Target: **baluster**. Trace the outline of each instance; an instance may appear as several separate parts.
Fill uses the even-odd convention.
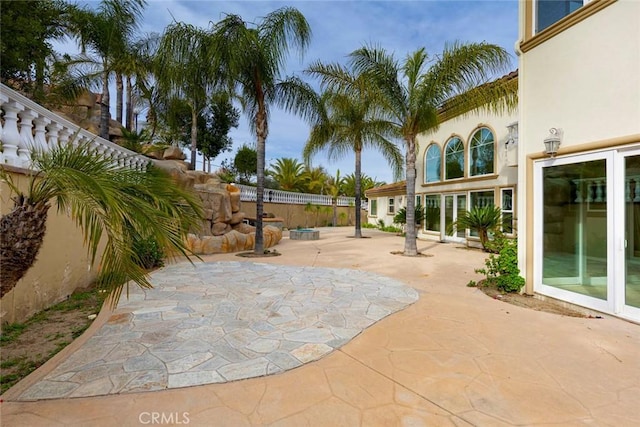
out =
[[[26,109],[19,113],[20,121],[20,141],[18,147],[18,156],[22,166],[27,166],[30,161],[30,153],[35,144],[32,131],[33,127],[33,119],[37,117],[36,113],[29,109]]]
[[[625,183],[625,201],[627,202],[631,202],[631,184],[632,180],[630,178],[626,178]],[[635,180],[634,183],[635,185]]]
[[[47,127],[48,131],[48,145],[49,149],[56,147],[59,143],[59,133],[62,129],[61,125],[55,122],[51,122]]]
[[[18,112],[22,111],[25,108],[14,101],[11,101],[3,104],[5,124],[4,124],[2,136],[3,152],[4,162],[18,166],[19,165],[18,154],[18,149],[20,141],[20,135],[17,124],[18,118]]]
[[[589,203],[593,202],[591,187],[592,187],[592,182],[588,180],[586,182],[587,198],[586,200],[588,204]]]
[[[68,144],[70,138],[73,133],[71,130],[65,127],[61,127],[63,128],[60,130],[58,139],[59,145],[64,146]]]
[[[633,180],[635,185],[634,188],[634,195],[633,202],[636,203],[636,202],[640,202],[640,183],[638,179],[635,179]]]
[[[4,114],[4,111],[2,107],[7,103],[9,102],[9,98],[3,93],[0,93],[0,114]],[[3,132],[3,127],[2,120],[0,120],[0,139],[1,139]],[[0,160],[2,156],[2,153],[0,153]]]
[[[35,132],[34,141],[36,149],[44,152],[48,150],[46,135],[47,130],[46,127],[52,121],[44,116],[39,116],[34,120],[35,126]]]
[[[595,183],[596,195],[595,202],[596,202],[600,203],[604,201],[603,197],[603,193],[604,181],[600,180],[594,181]]]
[[[571,180],[574,182],[576,189],[576,196],[575,203],[583,203],[584,199],[583,198],[583,193],[582,195],[583,189],[582,180],[578,179],[574,179],[576,180]]]

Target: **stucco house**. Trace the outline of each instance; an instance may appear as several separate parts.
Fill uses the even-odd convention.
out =
[[[519,125],[518,180],[519,262],[522,273],[526,278],[526,292],[541,294],[635,321],[640,321],[640,2],[631,0],[520,0],[519,33],[516,49],[519,56]]]
[[[415,194],[417,203],[425,208],[426,218],[418,233],[418,238],[446,242],[463,242],[473,246],[481,247],[477,233],[467,229],[447,231],[451,223],[456,220],[459,213],[477,206],[494,205],[500,207],[503,213],[502,231],[508,236],[516,236],[516,214],[515,209],[517,173],[517,113],[498,115],[481,111],[475,111],[461,117],[446,117],[446,111],[441,111],[444,120],[435,132],[418,135],[417,140],[419,150],[416,163],[417,174]],[[395,213],[406,205],[406,182],[402,181],[368,190],[365,195],[369,200],[368,222],[375,225],[381,218],[387,225],[391,224]],[[517,81],[517,71],[502,78]]]

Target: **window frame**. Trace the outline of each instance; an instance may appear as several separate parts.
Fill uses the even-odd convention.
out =
[[[515,235],[515,229],[514,225],[515,217],[515,191],[514,187],[505,187],[500,189],[500,202],[501,216],[502,220],[500,230],[506,235],[511,237]],[[504,232],[504,213],[511,214],[511,232]],[[504,192],[511,191],[511,209],[509,210],[504,208]]]
[[[371,198],[369,201],[369,216],[372,217],[377,217],[377,198]]]
[[[389,197],[387,203],[387,214],[390,215],[395,215],[395,197]]]
[[[582,5],[575,10],[568,13],[564,15],[560,18],[541,29],[538,29],[539,19],[538,13],[540,0],[535,0],[533,3],[533,13],[532,18],[533,22],[532,25],[533,35],[539,34],[545,31],[561,20],[581,10],[585,6],[593,0],[553,0],[560,3],[560,1],[565,3],[576,2],[582,1]]]
[[[443,152],[437,142],[431,142],[425,151],[424,160],[424,183],[434,183],[442,181],[442,154]],[[438,158],[438,171],[437,176],[438,176],[437,180],[429,180],[428,176],[428,172],[429,160],[435,159],[437,157],[428,158],[429,152],[433,146],[436,148],[438,153],[437,160]]]
[[[465,178],[466,153],[466,149],[463,140],[460,136],[456,135],[452,135],[445,144],[443,152],[443,157],[444,161],[443,164],[444,172],[443,181],[449,181],[461,179]],[[447,151],[450,144],[456,140],[462,145],[462,149],[456,152],[462,153],[462,159],[461,176],[450,178],[448,177],[447,156],[448,155]]]
[[[487,126],[482,126],[475,129],[471,135],[469,139],[468,148],[468,177],[478,177],[491,175],[495,174],[496,164],[496,140],[495,133]],[[492,139],[491,146],[492,144],[492,150],[491,169],[489,172],[473,174],[472,170],[473,166],[473,160],[472,151],[474,147],[473,143],[476,138],[476,135],[480,134],[480,137],[477,139],[479,143],[475,146],[479,146],[490,145],[482,142],[482,132],[484,131],[488,132]]]

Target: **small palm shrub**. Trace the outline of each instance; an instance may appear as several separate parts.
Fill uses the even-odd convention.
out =
[[[422,206],[419,204],[415,206],[415,214],[414,212],[415,224],[416,226],[420,226],[425,218],[425,211]],[[393,222],[402,226],[403,226],[407,223],[406,216],[406,207],[403,207],[398,211],[394,217]]]
[[[497,230],[501,223],[501,209],[495,206],[486,206],[482,207],[475,207],[469,211],[465,211],[457,216],[457,220],[448,226],[447,233],[451,234],[454,229],[469,229],[477,231],[481,243],[485,251],[487,251],[487,244],[489,240],[489,232]]]

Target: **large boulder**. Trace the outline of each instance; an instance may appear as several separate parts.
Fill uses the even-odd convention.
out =
[[[200,237],[193,234],[189,234],[186,243],[188,249],[195,254],[200,255],[205,255],[219,253],[226,253],[250,250],[254,248],[255,242],[255,231],[249,234],[242,233],[236,230],[233,230],[221,236],[204,236]],[[282,239],[282,231],[275,227],[267,226],[263,229],[264,243],[264,247],[267,248],[274,246]]]
[[[163,153],[163,159],[166,160],[185,160],[186,156],[182,150],[179,147],[171,146],[165,149]]]

